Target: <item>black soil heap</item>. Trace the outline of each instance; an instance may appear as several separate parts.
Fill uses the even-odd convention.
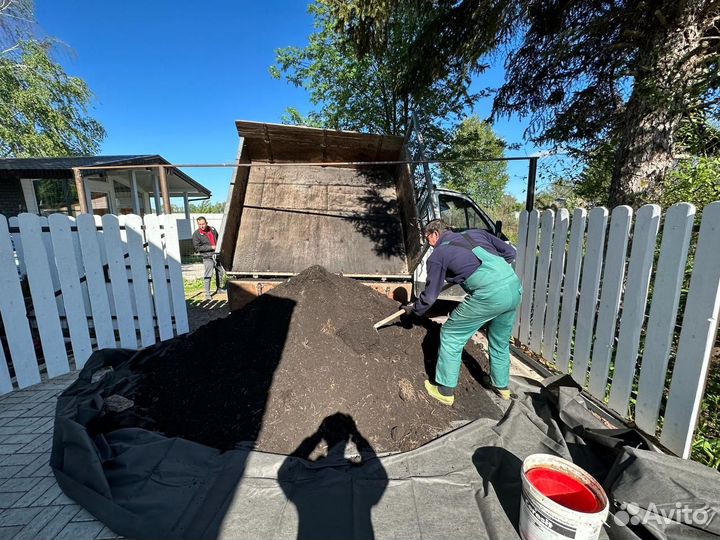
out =
[[[152,421],[152,428],[169,436],[177,436],[224,450],[249,441],[259,450],[289,454],[327,417],[339,412],[352,415],[360,432],[376,452],[402,451],[414,448],[449,430],[457,421],[470,420],[483,416],[498,417],[499,411],[477,380],[480,360],[486,367],[486,356],[475,344],[468,346],[454,407],[447,407],[426,396],[422,381],[433,375],[439,336],[439,325],[419,320],[374,331],[373,324],[397,310],[398,303],[353,280],[331,274],[315,265],[225,318],[207,324],[185,338],[172,341],[165,353],[146,365],[144,376],[134,399],[136,413]]]

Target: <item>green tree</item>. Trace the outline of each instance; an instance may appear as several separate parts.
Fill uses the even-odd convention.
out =
[[[696,157],[681,161],[678,167],[669,173],[665,181],[665,187],[658,201],[664,208],[679,202],[689,202],[693,204],[700,210],[709,203],[720,200],[720,158],[714,157]]]
[[[8,0],[0,3],[0,117],[0,157],[57,156],[97,153],[105,133],[101,125],[87,114],[92,95],[86,84],[79,78],[70,76],[51,58],[52,40],[37,41],[33,39],[32,3],[28,1]]]
[[[556,180],[539,190],[536,195],[536,208],[541,210],[565,208],[572,212],[575,208],[587,206],[587,202],[579,196],[572,182],[561,180]]]
[[[452,133],[448,146],[441,154],[442,160],[452,160],[452,162],[443,162],[440,166],[440,178],[443,186],[469,194],[483,208],[495,208],[500,202],[509,178],[506,161],[468,161],[477,158],[490,159],[503,157],[506,145],[493,131],[491,126],[474,115],[462,121]]]
[[[303,116],[297,109],[289,108],[283,118],[286,122],[320,127],[402,135],[413,110],[419,111],[430,150],[435,150],[445,137],[445,132],[455,119],[475,103],[480,94],[468,92],[472,71],[461,65],[429,84],[402,90],[400,77],[403,63],[411,53],[410,48],[424,24],[420,13],[410,7],[399,10],[388,26],[383,48],[362,57],[335,31],[338,21],[329,7],[334,0],[318,0],[309,6],[308,10],[314,17],[315,31],[304,48],[286,47],[276,51],[276,62],[270,69],[271,75],[278,79],[284,78],[292,84],[307,90],[312,104],[318,108]]]
[[[34,8],[32,0],[2,0],[0,3],[0,56],[3,56],[16,49],[21,41],[32,35],[34,27]]]
[[[697,111],[712,115],[717,109],[720,80],[720,41],[717,30],[720,19],[720,4],[715,0],[660,0],[649,2],[597,2],[593,0],[550,2],[543,0],[437,0],[425,3],[419,0],[353,0],[333,4],[338,28],[362,53],[380,48],[397,11],[414,5],[425,25],[410,48],[411,54],[402,75],[403,87],[421,86],[443,77],[450,67],[476,68],[487,54],[507,46],[506,79],[494,98],[494,115],[517,114],[531,116],[527,136],[538,144],[557,143],[583,153],[594,152],[608,138],[616,142],[608,198],[610,205],[635,201],[638,195],[655,198],[667,173],[675,166],[677,131],[684,118]]]
[[[204,213],[208,214],[217,213],[223,213],[225,204],[224,202],[212,202],[209,200],[205,200],[198,203],[191,203],[189,206],[191,213]]]
[[[654,202],[666,207],[678,202],[690,202],[701,208],[707,203],[720,198],[720,185],[718,171],[720,160],[720,130],[715,121],[700,114],[696,113],[685,118],[677,130],[676,145],[677,150],[676,163],[666,176],[663,185],[663,189],[646,198],[646,202]],[[617,143],[610,140],[599,145],[595,150],[584,157],[584,167],[575,182],[575,193],[591,205],[608,205],[608,190],[611,182]]]
[[[502,222],[502,231],[515,246],[518,241],[519,214],[524,208],[524,204],[519,201],[513,196],[504,192],[499,202],[492,208],[487,209],[490,216],[494,219]]]

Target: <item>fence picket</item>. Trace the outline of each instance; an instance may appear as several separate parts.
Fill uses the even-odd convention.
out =
[[[107,291],[96,226],[94,216],[90,214],[79,214],[76,220],[85,269],[85,273],[92,312],[92,317],[97,345],[98,348],[116,348],[116,343]]]
[[[12,364],[14,369],[18,386],[23,388],[40,382],[40,375],[32,337],[30,332],[24,299],[18,274],[18,269],[11,241],[8,224],[5,217],[0,214],[0,291],[0,311]],[[0,392],[5,393],[12,390],[12,384],[8,385],[10,378],[7,364],[3,362],[3,367],[0,367],[2,384],[0,388]],[[7,379],[4,378],[7,371]]]
[[[592,360],[588,390],[590,394],[601,400],[604,400],[608,382],[608,373],[613,350],[617,327],[617,318],[624,279],[627,246],[633,211],[629,206],[619,206],[612,210],[602,281],[602,286],[595,333],[595,338],[592,348]]]
[[[75,255],[76,262],[76,266],[79,276],[83,278],[85,272],[84,267],[84,263],[81,251],[76,219],[71,216],[67,216],[71,224],[71,230],[72,248]],[[86,317],[91,317],[91,309],[86,280],[82,278],[80,283]]]
[[[33,214],[23,213],[18,216],[20,229],[23,239],[23,246],[28,279],[33,305],[33,309],[42,345],[43,356],[49,378],[54,377],[70,371],[59,315],[58,308],[45,241],[43,237],[41,217]]]
[[[586,246],[586,253],[583,267],[575,337],[575,346],[573,350],[573,361],[572,378],[584,387],[590,357],[590,353],[595,317],[603,258],[608,211],[602,207],[595,207],[590,212],[588,222],[588,232]]]
[[[526,250],[528,216],[528,212],[525,210],[520,213],[518,228],[518,241],[515,265],[515,271],[522,282],[524,272],[524,262]],[[521,304],[517,308],[513,331],[513,336],[518,339],[519,335]]]
[[[553,210],[548,209],[543,212],[541,220],[541,230],[540,253],[537,268],[537,278],[535,282],[534,298],[532,312],[531,332],[530,337],[530,349],[535,353],[540,354],[543,337],[543,331],[545,316],[545,310],[547,302],[547,291],[550,268],[552,243],[553,237],[555,214]]]
[[[148,244],[149,259],[151,268],[153,297],[159,330],[160,338],[163,341],[173,337],[173,330],[172,319],[165,267],[165,260],[159,220],[158,216],[149,213],[144,219]]]
[[[569,211],[563,208],[558,211],[555,221],[549,284],[546,313],[540,354],[552,362],[554,355],[560,303],[561,288],[563,276],[565,259],[565,250],[569,221]]]
[[[533,289],[535,278],[535,271],[537,256],[539,210],[534,210],[529,213],[528,221],[527,238],[522,282],[523,290],[521,309],[519,340],[524,343],[528,342],[531,319],[531,311],[533,300]]]
[[[666,214],[663,228],[660,254],[653,289],[650,312],[641,364],[635,415],[635,422],[640,429],[651,434],[655,434],[662,396],[664,391],[669,358],[675,326],[680,295],[687,259],[687,255],[696,211],[693,205],[686,203],[680,203],[669,208]]]
[[[627,278],[626,291],[623,297],[623,305],[615,361],[615,370],[613,375],[608,405],[621,414],[626,415],[636,368],[641,333],[643,326],[650,278],[655,250],[660,218],[660,207],[656,205],[645,205],[638,210],[634,230]]]
[[[0,346],[0,395],[8,393],[13,390],[12,380],[11,379],[6,356],[5,357],[4,349]]]
[[[52,279],[53,290],[57,292],[60,290],[60,282],[58,274],[57,267],[55,260],[55,255],[51,237],[49,230],[49,222],[47,216],[41,215],[43,216],[39,216],[42,230],[41,235],[46,251],[49,264],[49,268]],[[66,319],[65,307],[61,295],[56,295],[56,300],[57,308],[60,318],[61,328],[64,328],[63,319]]]
[[[49,232],[49,221],[47,216],[39,216],[41,230],[40,234],[47,253],[47,257],[52,262],[49,265],[49,271],[52,278],[52,285],[54,290],[59,290],[60,286],[60,283],[57,269],[54,263],[55,255],[50,233]],[[58,299],[60,309],[62,306]],[[41,229],[43,228],[48,229],[47,231]]]
[[[26,274],[22,244],[21,236],[19,232],[10,233],[17,257],[18,270],[23,277]],[[10,228],[19,228],[18,218],[15,216],[8,218],[8,224]]]
[[[184,292],[184,287],[180,257],[179,242],[176,220],[170,215],[164,215],[164,225],[166,254],[166,258],[168,269],[168,275],[170,279],[170,288],[176,331],[178,335],[188,333],[189,327]]]
[[[150,294],[147,265],[147,257],[143,246],[144,238],[142,219],[136,215],[127,215],[125,220],[127,241],[135,301],[140,331],[141,345],[145,347],[152,345],[155,341],[155,333],[152,302]]]
[[[694,429],[698,416],[703,393],[720,310],[720,251],[717,240],[720,236],[720,201],[707,205],[704,209],[687,300],[664,420],[661,441],[671,450],[686,458],[690,454]]]
[[[583,257],[583,243],[587,214],[584,209],[576,209],[573,214],[568,252],[567,262],[565,271],[566,275],[563,285],[562,302],[560,320],[558,325],[557,366],[560,371],[567,373],[569,369],[573,328],[578,300],[578,290]]]
[[[102,218],[103,236],[111,285],[115,302],[115,310],[121,347],[133,349],[137,349],[137,339],[129,288],[125,258],[125,249],[120,234],[119,221],[117,216],[112,214],[104,214]]]
[[[84,308],[84,302],[75,253],[73,249],[67,249],[72,243],[71,218],[63,214],[57,213],[49,216],[48,221],[50,229],[50,235],[54,248],[62,299],[65,309],[75,365],[78,369],[83,366],[92,352],[92,347],[89,334],[87,317]]]

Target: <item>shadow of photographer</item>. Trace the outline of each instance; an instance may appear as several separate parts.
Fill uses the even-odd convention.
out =
[[[375,537],[371,517],[371,509],[381,498],[388,484],[388,476],[370,443],[359,432],[352,416],[338,412],[325,418],[315,433],[303,440],[297,448],[283,463],[278,472],[278,480],[285,495],[296,507],[298,514],[298,529],[297,536],[298,540],[343,538],[348,539],[371,539]]]

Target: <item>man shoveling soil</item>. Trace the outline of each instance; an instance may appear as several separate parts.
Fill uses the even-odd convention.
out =
[[[473,229],[460,233],[452,232],[443,220],[433,220],[425,226],[423,234],[434,250],[427,262],[428,277],[426,287],[414,304],[404,306],[406,313],[422,315],[435,303],[445,282],[460,284],[467,294],[466,298],[452,313],[442,328],[435,379],[437,385],[425,380],[425,387],[429,395],[448,406],[454,403],[454,391],[458,384],[463,348],[474,334],[484,325],[489,323],[488,331],[490,366],[490,376],[486,384],[504,399],[510,399],[511,393],[508,388],[510,369],[509,342],[517,308],[521,298],[522,290],[520,281],[510,265],[517,253],[514,248],[486,231]]]

